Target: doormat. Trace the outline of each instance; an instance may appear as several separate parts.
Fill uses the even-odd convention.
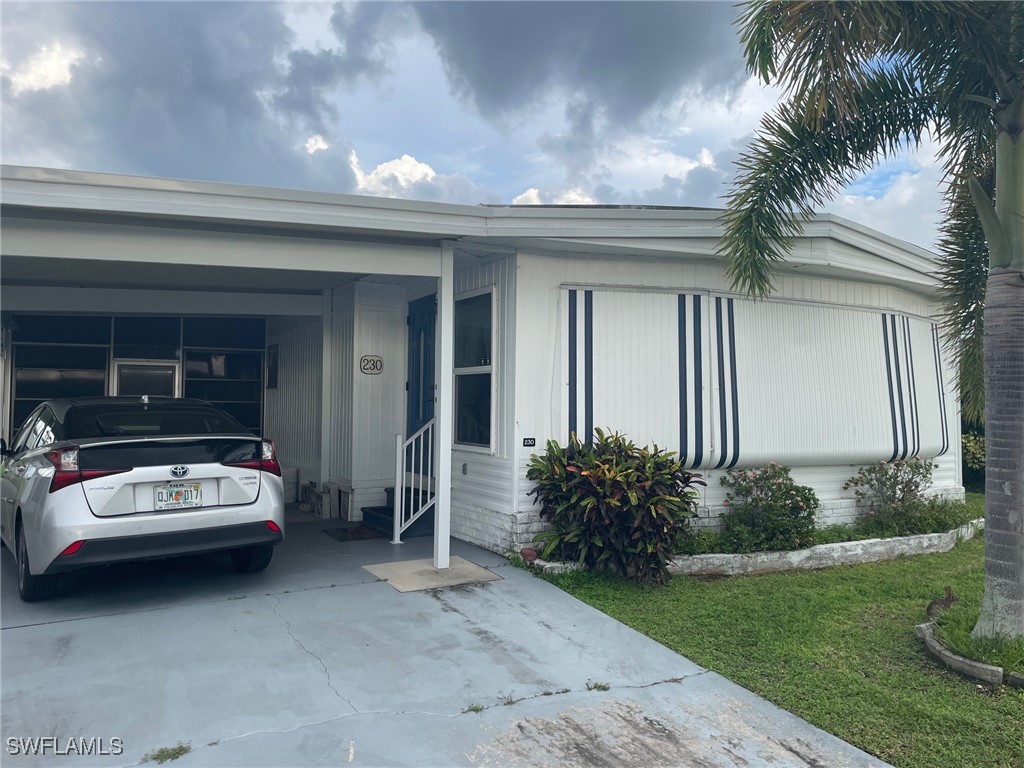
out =
[[[355,541],[379,538],[383,538],[382,534],[368,527],[361,525],[343,527],[322,529],[322,532],[339,542]]]
[[[502,577],[489,570],[457,556],[451,556],[449,568],[440,570],[434,568],[431,559],[392,562],[363,566],[365,570],[385,581],[399,592],[417,591],[485,582],[502,579]]]

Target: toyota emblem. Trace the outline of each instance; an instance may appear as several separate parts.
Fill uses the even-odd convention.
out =
[[[172,477],[179,478],[183,478],[189,474],[189,467],[180,465],[178,466],[170,467],[170,473]]]

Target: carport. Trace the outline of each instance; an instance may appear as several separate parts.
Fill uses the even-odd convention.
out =
[[[430,489],[435,505],[434,564],[447,568],[450,531],[453,277],[454,247],[449,238],[462,233],[465,222],[444,207],[452,228],[426,233],[415,221],[431,205],[244,187],[5,167],[2,200],[3,403],[0,431],[8,437],[15,428],[18,338],[15,317],[41,315],[66,319],[70,328],[81,318],[111,318],[113,331],[103,371],[105,395],[125,386],[121,372],[157,362],[145,357],[124,358],[118,350],[117,325],[131,327],[133,320],[179,319],[184,330],[174,364],[175,394],[189,394],[190,349],[208,352],[197,339],[198,320],[247,319],[265,322],[266,337],[257,350],[236,350],[223,340],[212,356],[221,358],[256,351],[259,361],[260,429],[277,443],[282,462],[301,468],[301,479],[335,487],[356,519],[362,506],[384,503],[384,486],[407,481],[395,474],[395,437],[404,433],[408,303],[418,297],[437,294],[433,369],[438,373],[432,399],[437,419],[426,448],[432,456]],[[381,361],[373,377],[362,377],[358,366],[365,357]]]

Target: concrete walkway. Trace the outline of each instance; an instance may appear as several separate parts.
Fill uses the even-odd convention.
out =
[[[491,583],[401,594],[363,569],[362,565],[430,556],[430,539],[393,546],[382,539],[340,543],[322,533],[323,522],[293,525],[269,570],[253,577],[234,574],[223,556],[107,568],[76,579],[68,595],[49,603],[26,605],[17,599],[14,560],[5,549],[0,563],[3,765],[136,765],[151,751],[184,743],[192,750],[170,765],[179,766],[798,766],[880,766],[884,764],[650,640],[491,553],[454,541],[451,551],[503,577]],[[55,735],[64,752],[68,738],[122,739],[121,755],[12,755],[9,739]]]

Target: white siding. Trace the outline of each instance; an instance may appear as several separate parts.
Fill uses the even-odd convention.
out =
[[[333,345],[331,382],[332,388],[329,399],[331,414],[325,416],[326,427],[329,431],[329,455],[328,476],[334,481],[351,490],[352,473],[353,381],[354,370],[353,349],[355,306],[355,285],[348,285],[333,291],[331,318],[331,341]]]
[[[516,262],[514,256],[505,256],[455,272],[455,295],[493,286],[496,306],[495,348],[492,353],[495,381],[495,405],[497,412],[494,454],[454,447],[452,453],[452,533],[457,537],[497,551],[502,551],[512,544],[515,479],[513,458],[516,454],[515,445],[521,442],[515,423],[516,319]],[[549,341],[539,340],[538,348],[555,343],[553,334],[548,333]]]
[[[913,404],[919,429],[910,440],[923,456],[935,457],[942,448],[941,402],[931,333],[938,305],[918,295],[887,286],[794,276],[782,277],[772,300],[755,302],[732,292],[718,263],[520,253],[517,264],[517,339],[516,434],[536,438],[536,449],[517,447],[515,490],[518,535],[524,537],[538,522],[525,474],[530,452],[541,451],[547,438],[565,442],[569,430],[568,387],[569,291],[577,293],[577,384],[582,390],[583,293],[593,294],[593,425],[625,431],[632,440],[677,450],[680,446],[679,295],[702,297],[704,436],[705,457],[700,465],[712,481],[703,499],[716,515],[723,496],[714,467],[721,453],[720,385],[725,380],[726,436],[733,444],[733,415],[739,422],[739,466],[760,466],[773,459],[794,465],[794,477],[815,487],[830,520],[853,516],[852,496],[840,488],[863,462],[889,458],[894,448],[882,316],[894,316],[902,365],[910,348],[915,386],[901,373],[902,392],[894,385],[894,406],[902,393],[905,414]],[[946,406],[945,454],[936,461],[935,490],[959,492],[959,423],[950,364],[944,359],[942,369]],[[716,298],[721,298],[723,311],[722,352],[724,380],[719,374]],[[732,407],[730,343],[735,340],[736,411]],[[583,429],[585,404],[577,399],[577,424]],[[732,301],[734,333],[729,336],[728,301]],[[687,350],[693,350],[693,326],[686,329]],[[692,418],[686,428],[691,443],[695,430]],[[693,380],[694,364],[687,360],[686,374]],[[557,330],[559,342],[544,342]]]
[[[322,367],[322,325],[319,318],[304,318],[297,323],[281,318],[271,318],[268,323],[268,345],[278,345],[278,373],[277,388],[266,390],[264,435],[275,441],[281,464],[299,469],[299,482],[318,481],[320,473],[322,416],[321,411]]]
[[[350,437],[352,449],[352,517],[361,520],[361,506],[383,505],[385,499],[384,488],[394,485],[395,465],[395,435],[405,431],[405,391],[407,330],[405,293],[402,286],[359,282],[355,288],[355,317],[353,351],[351,355],[353,418]],[[363,374],[358,369],[358,360],[365,355],[377,355],[383,359],[383,372],[378,375]]]

